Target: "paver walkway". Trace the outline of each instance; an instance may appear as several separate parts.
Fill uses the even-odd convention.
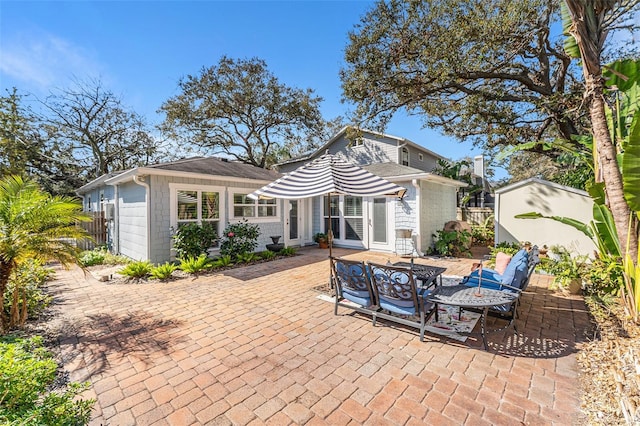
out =
[[[509,331],[489,336],[490,350],[485,352],[477,338],[461,343],[428,334],[425,342],[420,342],[416,330],[395,328],[381,320],[374,328],[369,319],[344,309],[335,317],[332,304],[319,300],[313,288],[327,281],[329,273],[326,249],[301,249],[300,256],[227,271],[218,275],[174,282],[118,285],[99,282],[79,270],[59,271],[51,287],[56,294],[61,351],[72,380],[91,382],[88,397],[97,398],[92,425],[291,424],[377,424],[402,425],[445,424],[502,425],[525,424],[576,424],[580,418],[577,372],[575,354],[590,324],[581,297],[564,297],[547,290],[548,277],[534,275],[528,291],[523,297],[518,336]],[[448,275],[468,272],[471,260],[434,261],[421,258],[420,262],[448,267]],[[384,262],[389,255],[337,249],[335,255]]]

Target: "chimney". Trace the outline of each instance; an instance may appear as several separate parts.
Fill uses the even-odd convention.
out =
[[[473,173],[477,176],[484,178],[484,159],[483,155],[479,155],[474,157],[473,164]]]
[[[484,190],[485,186],[484,169],[484,159],[483,155],[479,155],[474,157],[474,162],[473,160],[474,168],[474,173],[479,179],[482,189],[480,192],[480,207],[484,209],[484,196],[485,192]]]

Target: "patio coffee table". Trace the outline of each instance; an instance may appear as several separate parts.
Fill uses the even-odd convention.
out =
[[[486,320],[489,308],[495,306],[514,303],[517,298],[517,294],[506,291],[484,288],[475,286],[471,287],[464,285],[456,285],[452,286],[437,286],[426,299],[437,304],[442,304],[464,308],[474,308],[479,310],[481,314],[481,334],[485,350],[488,350],[486,338],[487,333],[503,330],[504,328],[488,331],[486,329]],[[482,296],[477,296],[478,292]]]
[[[392,266],[408,267],[412,268],[415,276],[421,283],[423,288],[428,288],[432,286],[442,286],[442,275],[446,270],[446,268],[413,263],[407,262],[395,262]],[[436,281],[439,277],[439,279],[436,283]]]

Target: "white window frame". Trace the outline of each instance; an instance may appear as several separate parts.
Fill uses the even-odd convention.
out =
[[[177,191],[219,192],[220,207],[219,205],[219,216],[218,220],[220,224],[219,231],[221,234],[224,229],[226,222],[225,211],[226,187],[175,183],[169,183],[170,195],[170,225],[173,229],[177,229],[178,222],[177,205]],[[197,209],[198,215],[197,223],[201,223],[201,197],[198,197],[198,205]]]
[[[365,199],[361,196],[357,196],[343,195],[340,200],[341,202],[341,210],[342,214],[341,221],[341,225],[344,229],[344,234],[342,238],[343,240],[347,241],[364,242],[365,238],[365,219],[364,215],[365,209]],[[360,239],[347,239],[347,219],[360,219],[362,222],[362,234]],[[347,215],[346,210],[346,198],[348,197],[360,199],[360,215]]]
[[[402,147],[400,150],[400,163],[401,165],[410,166],[410,152],[408,148],[406,147]],[[406,164],[404,164],[404,155],[406,152]]]
[[[276,210],[276,216],[271,216],[261,217],[257,216],[258,208],[259,205],[257,199],[254,203],[255,211],[256,216],[248,217],[243,216],[239,217],[234,216],[234,207],[235,209],[234,196],[237,194],[246,195],[255,191],[257,189],[246,188],[228,187],[228,193],[229,217],[229,223],[235,223],[246,219],[251,223],[259,223],[280,222],[281,220],[282,203],[277,199],[274,205]],[[241,204],[244,206],[248,206],[250,204]]]
[[[351,140],[349,144],[350,148],[355,148],[364,147],[364,142],[365,142],[364,138],[360,137],[355,138],[357,139]]]
[[[422,162],[424,159],[424,157],[422,153],[418,153],[418,160]]]

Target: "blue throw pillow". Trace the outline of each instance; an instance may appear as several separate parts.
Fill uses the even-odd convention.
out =
[[[499,289],[502,277],[497,271],[487,268],[482,268],[482,283],[480,284],[482,287],[494,289]],[[477,268],[468,276],[464,279],[462,283],[466,285],[471,287],[479,285],[479,273]]]
[[[514,280],[517,267],[523,262],[527,265],[528,255],[526,249],[520,249],[512,258],[501,277],[501,281],[503,284],[512,285]]]

